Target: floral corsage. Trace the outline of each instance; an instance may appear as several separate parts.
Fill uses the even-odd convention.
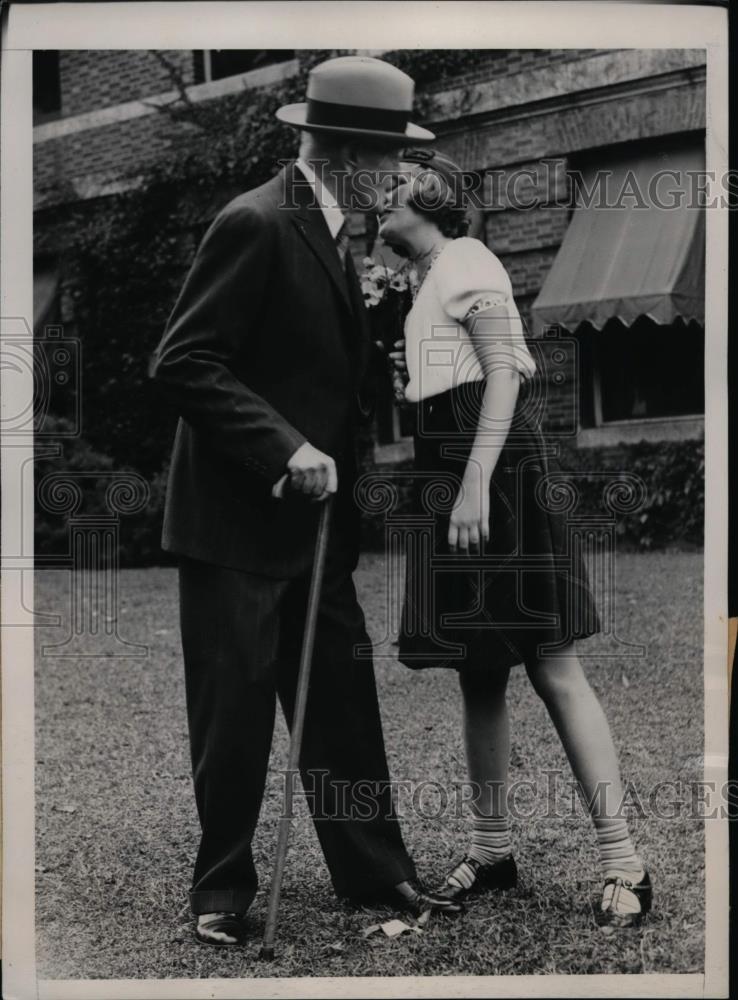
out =
[[[395,342],[403,338],[405,319],[412,305],[418,285],[417,271],[408,262],[394,270],[382,262],[376,262],[371,256],[363,259],[364,269],[360,277],[362,294],[369,313],[374,339],[380,343],[387,356],[393,350]],[[392,364],[390,370],[394,397],[399,402],[404,401],[406,379]]]

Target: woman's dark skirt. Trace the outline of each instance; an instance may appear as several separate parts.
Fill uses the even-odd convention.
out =
[[[576,526],[561,512],[562,482],[554,447],[546,445],[524,388],[521,392],[512,425],[490,482],[490,539],[480,554],[450,554],[447,539],[449,522],[478,424],[485,383],[475,381],[418,403],[413,480],[413,524],[407,535],[406,585],[398,659],[410,668],[440,667],[490,670],[507,667],[560,651],[573,641],[600,632],[600,623],[577,538]],[[492,427],[484,430],[491,444],[498,432]]]

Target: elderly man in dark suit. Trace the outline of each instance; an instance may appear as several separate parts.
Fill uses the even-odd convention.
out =
[[[343,57],[322,63],[310,74],[306,103],[281,107],[277,116],[303,132],[299,158],[262,187],[239,196],[222,210],[203,239],[152,363],[151,374],[179,411],[164,520],[163,547],[179,556],[180,615],[195,793],[202,830],[190,898],[199,940],[214,944],[239,944],[246,936],[245,916],[258,887],[251,846],[264,790],[277,695],[290,723],[305,608],[320,502],[334,493],[333,523],[320,608],[301,760],[302,778],[336,894],[354,899],[384,901],[415,914],[427,909],[454,914],[461,907],[419,885],[393,809],[372,662],[354,655],[369,640],[351,576],[358,558],[359,515],[353,499],[356,429],[363,415],[362,385],[371,351],[362,297],[347,245],[345,211],[360,194],[366,205],[382,173],[396,168],[401,145],[432,140],[432,134],[408,122],[413,96],[413,81],[391,65],[366,57]]]

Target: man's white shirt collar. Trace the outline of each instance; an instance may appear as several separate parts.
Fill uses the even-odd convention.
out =
[[[320,180],[311,166],[300,157],[296,160],[296,164],[314,191],[317,201],[320,206],[332,237],[335,240],[344,224],[346,219],[336,199],[330,191]]]

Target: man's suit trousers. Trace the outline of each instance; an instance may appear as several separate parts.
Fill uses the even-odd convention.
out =
[[[246,912],[258,887],[251,848],[265,787],[277,696],[291,725],[309,579],[278,580],[183,558],[179,570],[181,627],[194,784],[202,832],[190,897],[193,913],[217,911]],[[405,849],[392,801],[372,660],[354,656],[355,646],[370,644],[350,571],[329,551],[319,612],[300,766],[302,781],[336,893],[340,896],[369,896],[415,875],[413,864]]]

